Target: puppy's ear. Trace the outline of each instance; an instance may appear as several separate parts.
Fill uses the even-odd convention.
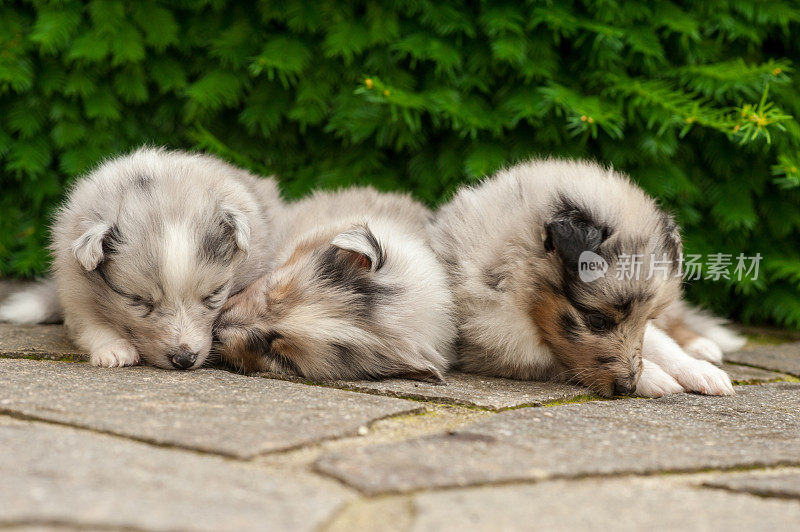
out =
[[[203,237],[202,248],[203,257],[212,262],[231,262],[238,252],[248,254],[250,245],[250,224],[245,214],[235,208],[223,207],[216,214],[216,219],[210,231]]]
[[[249,250],[250,231],[251,231],[249,222],[245,214],[238,210],[231,208],[226,208],[221,214],[223,220],[223,224],[226,225],[230,235],[232,236],[237,248],[246,254]]]
[[[567,218],[551,221],[545,225],[545,231],[546,237],[544,243],[545,251],[550,252],[555,251],[561,259],[565,267],[570,271],[577,271],[580,254],[586,251],[596,252],[605,237],[603,230],[599,227],[581,220]]]
[[[366,270],[373,271],[377,271],[383,266],[385,259],[384,250],[375,236],[366,225],[359,225],[339,234],[331,241],[331,245],[340,250],[342,255],[353,264]]]
[[[108,223],[101,222],[93,226],[73,242],[72,247],[72,253],[86,271],[90,271],[95,270],[100,263],[107,258],[108,255],[114,252],[115,246],[119,241],[119,235],[116,226]]]

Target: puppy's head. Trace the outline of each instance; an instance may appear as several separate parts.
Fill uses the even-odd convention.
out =
[[[567,376],[605,396],[630,394],[635,390],[642,367],[642,342],[647,321],[653,318],[680,294],[680,262],[681,245],[677,227],[669,216],[660,212],[640,220],[642,227],[625,227],[625,223],[607,224],[598,221],[588,209],[572,205],[561,209],[545,224],[543,237],[544,257],[541,268],[546,274],[536,280],[536,295],[531,306],[531,317],[538,327],[542,339],[551,349]]]
[[[212,325],[221,305],[228,296],[235,267],[248,252],[249,226],[246,217],[235,209],[209,203],[194,210],[172,211],[161,204],[134,197],[123,206],[114,222],[98,222],[86,230],[72,245],[73,255],[80,264],[91,284],[98,310],[106,321],[133,344],[145,362],[167,369],[191,369],[201,366],[209,354],[212,336]]]
[[[286,260],[272,272],[229,300],[224,306],[217,322],[216,333],[221,359],[244,371],[264,370],[301,375],[311,378],[376,378],[390,375],[429,380],[441,380],[439,370],[429,360],[440,357],[429,347],[413,340],[419,333],[413,320],[426,318],[405,304],[413,287],[404,285],[404,279],[391,270],[404,260],[399,257],[387,256],[387,251],[366,225],[355,225],[344,229],[322,230],[299,240]]]

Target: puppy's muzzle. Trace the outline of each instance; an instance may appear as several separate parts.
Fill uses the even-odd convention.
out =
[[[615,381],[613,391],[614,396],[632,395],[636,388],[636,383],[629,381]]]
[[[177,351],[173,352],[170,357],[170,360],[173,366],[178,369],[188,369],[192,367],[198,358],[198,354],[190,349],[186,344],[182,344]]]

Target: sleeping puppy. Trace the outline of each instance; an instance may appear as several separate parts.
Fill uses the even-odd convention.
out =
[[[53,279],[11,297],[0,310],[0,318],[10,321],[32,323],[55,320],[62,313],[75,344],[88,351],[93,365],[106,367],[135,365],[141,360],[166,369],[190,369],[202,366],[211,348],[213,322],[227,296],[254,281],[271,264],[274,215],[282,208],[276,184],[272,179],[261,179],[212,157],[144,147],[128,155],[109,160],[75,184],[57,214],[52,229]]]
[[[225,303],[215,327],[220,360],[244,372],[267,371],[297,375],[314,379],[352,379],[397,377],[441,382],[449,364],[455,333],[452,303],[446,272],[426,242],[425,224],[431,213],[406,195],[382,194],[368,188],[356,188],[330,193],[320,192],[291,206],[282,218],[283,236],[276,268]]]
[[[654,201],[622,175],[592,163],[541,159],[502,171],[474,188],[465,188],[440,209],[430,229],[433,249],[448,267],[459,320],[458,365],[467,372],[523,379],[563,379],[584,384],[604,396],[636,393],[648,397],[687,391],[718,395],[734,393],[728,376],[709,362],[690,357],[658,324],[665,328],[665,312],[680,313],[682,245],[677,225]]]

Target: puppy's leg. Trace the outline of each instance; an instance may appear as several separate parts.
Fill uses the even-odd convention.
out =
[[[651,361],[676,380],[685,390],[708,395],[731,395],[735,393],[729,378],[725,372],[706,361],[698,360],[687,355],[671,337],[651,323],[648,323],[645,331],[642,352],[643,359]]]
[[[704,360],[717,365],[721,365],[723,358],[723,353],[720,347],[715,342],[708,338],[699,336],[696,339],[683,346],[685,352],[696,359]]]
[[[707,361],[717,365],[721,364],[723,357],[723,351],[716,343],[690,329],[683,318],[676,317],[668,320],[664,326],[664,332],[668,335],[689,355],[697,359]]]
[[[635,395],[642,397],[647,397],[652,398],[684,392],[684,388],[673,378],[652,361],[643,359],[643,369],[637,385]]]
[[[100,367],[118,367],[136,365],[139,361],[139,354],[133,345],[127,340],[119,336],[116,332],[104,325],[96,324],[84,324],[75,336],[78,344],[89,351],[91,364]]]

